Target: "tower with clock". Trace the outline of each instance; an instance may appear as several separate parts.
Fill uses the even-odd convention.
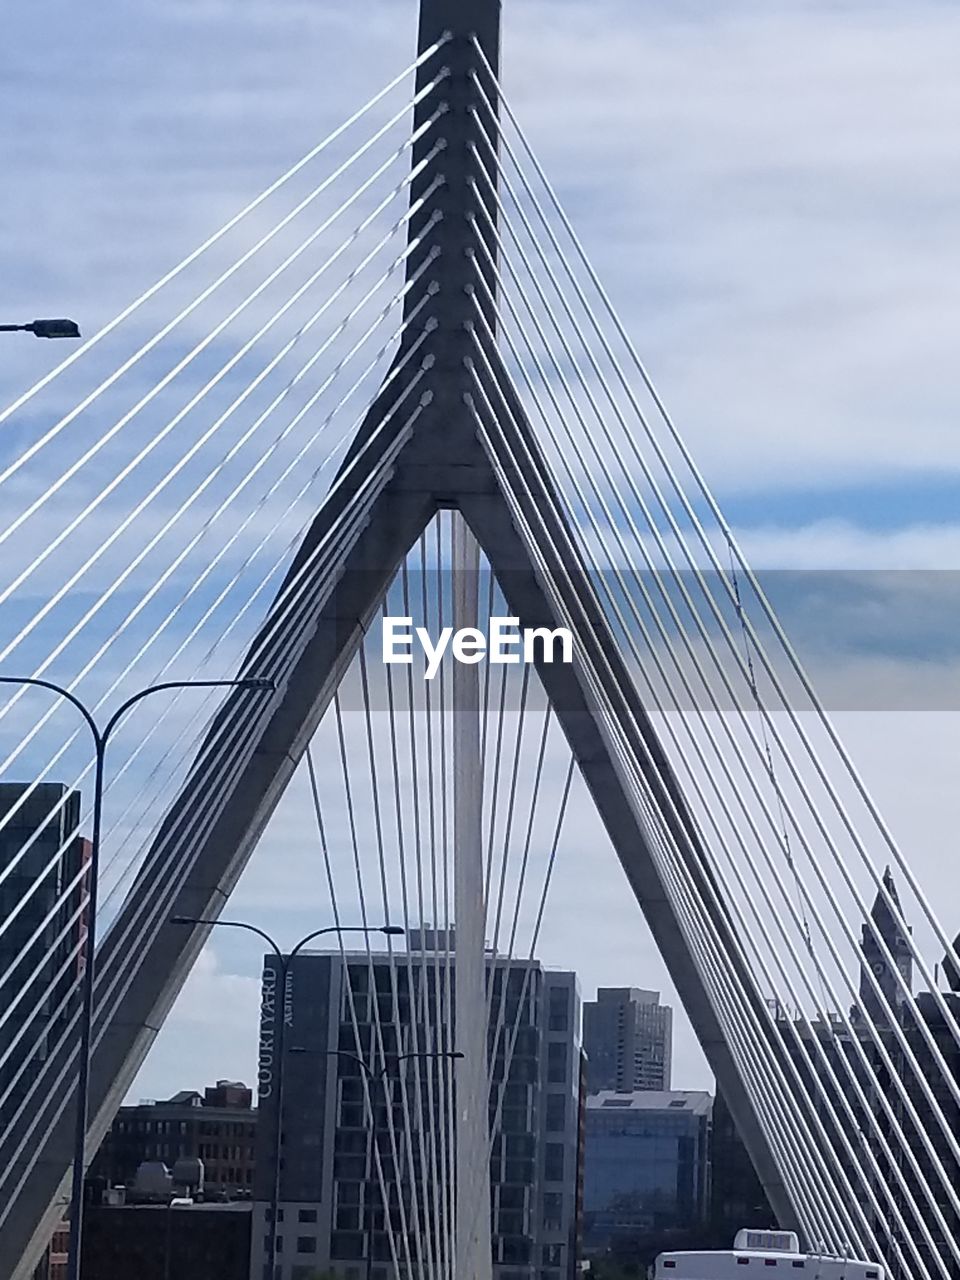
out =
[[[878,891],[871,913],[871,926],[865,923],[862,928],[861,949],[862,954],[859,993],[863,1005],[872,1020],[880,1025],[890,1020],[890,1013],[869,978],[868,971],[873,975],[887,1002],[898,1014],[909,997],[896,979],[895,970],[902,976],[906,992],[912,992],[912,955],[908,939],[911,930],[904,923],[899,899],[890,869],[888,866],[883,873],[883,885],[896,908],[897,916],[882,892]],[[880,942],[881,937],[893,962],[891,966]]]

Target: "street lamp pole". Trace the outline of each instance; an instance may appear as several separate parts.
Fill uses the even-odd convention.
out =
[[[292,962],[305,945],[322,935],[353,933],[379,933],[389,936],[403,935],[405,931],[401,926],[329,926],[315,930],[299,940],[289,953],[285,955],[277,942],[258,926],[245,922],[175,916],[170,919],[173,924],[234,928],[255,934],[268,945],[276,957],[280,978],[280,1001],[279,1018],[275,1011],[276,1091],[275,1114],[276,1118],[273,1157],[268,1251],[270,1280],[275,1280],[277,1252],[280,1187],[285,1057],[285,1039],[287,979]]]
[[[370,1127],[369,1166],[372,1179],[377,1141],[376,1108],[373,1094],[376,1083],[385,1082],[391,1068],[398,1066],[401,1062],[413,1059],[438,1061],[443,1059],[458,1060],[463,1059],[463,1053],[456,1051],[410,1052],[390,1058],[379,1071],[374,1072],[363,1058],[347,1051],[329,1050],[325,1056],[347,1059],[357,1064],[367,1076],[370,1092]],[[366,1280],[371,1280],[373,1256],[373,1216],[369,1206],[363,1205],[366,1211]],[[384,1211],[387,1216],[390,1212],[389,1197],[384,1196]],[[384,1089],[388,1108],[392,1105]]]
[[[273,682],[265,679],[165,682],[142,689],[122,703],[107,721],[102,729],[87,706],[69,690],[49,681],[36,678],[0,676],[0,684],[39,687],[54,692],[71,703],[80,713],[91,732],[96,750],[86,935],[82,951],[84,964],[82,998],[80,1051],[77,1088],[77,1100],[69,1219],[68,1280],[80,1280],[86,1135],[87,1126],[95,976],[96,922],[106,747],[115,728],[129,709],[147,696],[164,690],[200,687],[235,687],[254,690],[274,690]]]

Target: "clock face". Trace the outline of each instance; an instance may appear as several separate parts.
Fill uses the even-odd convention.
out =
[[[886,964],[882,961],[876,961],[872,963],[871,968],[875,976],[879,977],[883,976],[886,971]]]

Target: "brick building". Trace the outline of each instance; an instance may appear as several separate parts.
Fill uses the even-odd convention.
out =
[[[252,1107],[252,1091],[240,1082],[219,1081],[203,1093],[185,1090],[168,1099],[121,1108],[88,1173],[91,1180],[103,1179],[109,1186],[130,1185],[138,1167],[144,1161],[163,1161],[170,1169],[179,1158],[198,1157],[204,1164],[205,1194],[247,1195],[252,1192],[257,1112]]]
[[[203,1204],[163,1206],[91,1205],[84,1216],[83,1275],[93,1280],[208,1280],[249,1280],[251,1207],[249,1203]]]

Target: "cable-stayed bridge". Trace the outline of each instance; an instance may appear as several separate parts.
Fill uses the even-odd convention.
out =
[[[419,992],[420,1008],[403,1020],[393,999],[391,1041],[411,1051],[457,1049],[464,1057],[433,1076],[412,1061],[397,1089],[420,1149],[368,1171],[384,1205],[389,1256],[398,1274],[482,1278],[496,1266],[485,1221],[489,1156],[500,1131],[505,1075],[492,1065],[514,1053],[522,1011],[484,987],[486,957],[533,957],[559,856],[590,866],[598,852],[569,844],[570,807],[592,802],[636,896],[782,1226],[798,1229],[809,1250],[883,1260],[898,1276],[946,1278],[960,1273],[958,1007],[938,986],[933,958],[958,959],[923,887],[890,834],[596,275],[500,84],[497,0],[423,0],[417,61],[2,415],[3,573],[0,672],[59,681],[105,713],[134,690],[162,681],[267,680],[274,692],[173,689],[118,734],[107,775],[87,1158],[92,1158],[210,931],[170,920],[218,917],[296,769],[307,755],[317,830],[317,893],[334,920],[436,927],[446,946],[432,953],[391,950],[394,987]],[[0,1022],[0,1274],[28,1277],[63,1207],[70,1173],[87,874],[64,855],[86,823],[93,766],[86,737],[54,699],[23,688],[3,701],[3,777],[32,780],[1,820],[13,853],[0,868],[3,1005]],[[443,663],[431,680],[416,647],[410,665],[383,664],[383,620],[402,616],[432,635],[509,616],[540,636],[530,665]],[[27,819],[51,779],[70,784],[52,807],[53,845]],[[573,661],[550,660],[543,633],[571,633]],[[381,1024],[372,1063],[386,1054]]]

